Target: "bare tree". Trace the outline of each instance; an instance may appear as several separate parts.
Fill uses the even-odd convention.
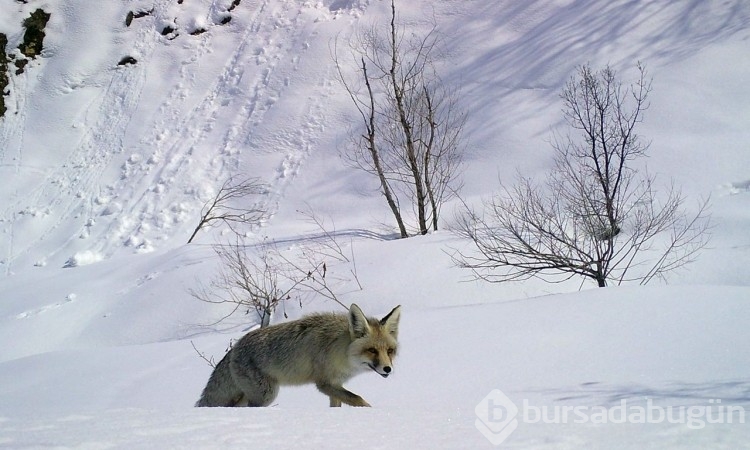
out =
[[[331,220],[327,221],[320,217],[309,206],[305,209],[296,211],[305,219],[316,227],[317,232],[305,238],[303,243],[292,256],[280,255],[289,271],[296,278],[292,281],[299,281],[299,294],[301,298],[317,298],[332,301],[348,311],[349,307],[339,299],[339,295],[345,295],[363,288],[358,276],[353,244],[351,240],[347,251],[340,241],[335,225]],[[346,268],[348,273],[343,273]]]
[[[443,85],[433,66],[439,40],[434,25],[431,31],[422,36],[407,33],[404,27],[398,26],[395,3],[391,0],[391,19],[385,34],[378,25],[359,30],[349,47],[358,71],[358,78],[350,81],[344,74],[336,43],[332,51],[340,79],[362,118],[365,133],[353,136],[345,159],[352,165],[378,177],[382,192],[398,224],[401,237],[408,237],[408,232],[401,208],[401,200],[408,200],[416,217],[416,233],[426,234],[430,228],[437,230],[440,208],[459,188],[457,178],[462,160],[463,147],[461,137],[466,115],[457,108],[456,93]]]
[[[644,284],[692,261],[707,242],[709,225],[708,200],[702,202],[693,216],[682,210],[684,196],[672,186],[659,196],[654,177],[633,164],[645,155],[649,145],[642,142],[635,130],[648,106],[647,99],[651,86],[643,66],[638,64],[639,78],[635,84],[625,88],[609,66],[595,73],[589,66],[583,66],[565,86],[562,94],[564,115],[569,126],[579,134],[577,139],[570,135],[553,143],[556,157],[553,172],[542,186],[520,176],[516,186],[485,202],[483,214],[468,209],[459,216],[456,231],[473,242],[478,253],[469,255],[458,252],[455,259],[460,266],[471,269],[481,278],[491,281],[503,281],[539,277],[548,281],[557,281],[579,275],[593,280],[602,288],[611,282],[639,281]]]
[[[191,243],[201,229],[212,226],[219,222],[226,224],[235,234],[239,234],[237,226],[243,224],[254,224],[260,221],[266,214],[265,210],[254,206],[237,206],[237,202],[246,201],[249,196],[266,193],[267,186],[257,179],[252,178],[246,179],[239,179],[235,177],[229,177],[222,185],[214,197],[203,206],[200,219],[198,224],[187,242]]]
[[[218,304],[228,304],[232,306],[232,310],[218,321],[225,319],[238,311],[243,310],[247,313],[253,312],[257,314],[261,327],[268,326],[271,316],[282,302],[289,300],[299,283],[288,283],[291,278],[285,271],[284,262],[279,260],[274,246],[264,243],[254,247],[252,252],[248,252],[248,247],[238,236],[236,242],[214,246],[214,250],[220,261],[219,273],[210,282],[208,288],[202,285],[196,290],[190,290],[192,296],[202,301]]]
[[[340,78],[362,118],[365,131],[362,135],[351,138],[353,142],[351,146],[355,153],[347,159],[360,169],[377,176],[380,183],[381,191],[397,223],[401,239],[409,236],[401,214],[400,207],[394,194],[382,163],[376,138],[376,106],[375,99],[367,70],[367,66],[363,56],[361,70],[366,89],[365,101],[361,98],[347,85],[340,66],[336,63]],[[334,56],[338,62],[338,56]]]
[[[301,213],[320,229],[320,233],[306,241],[294,256],[289,256],[279,249],[274,242],[265,241],[249,246],[239,234],[234,242],[214,246],[214,250],[220,261],[220,270],[207,286],[200,285],[198,289],[190,290],[191,296],[205,302],[230,305],[231,309],[219,322],[238,312],[257,314],[261,327],[267,326],[274,312],[287,301],[294,300],[302,304],[305,299],[320,298],[334,302],[345,309],[349,307],[339,299],[340,289],[354,280],[360,291],[362,287],[357,276],[353,248],[347,256],[337,239],[335,230],[329,230],[323,220],[310,210]],[[328,269],[334,267],[350,266],[351,277],[335,275]]]

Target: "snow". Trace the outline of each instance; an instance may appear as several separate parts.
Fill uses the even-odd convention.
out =
[[[518,424],[501,448],[741,448],[750,440],[747,424],[710,422],[696,430],[685,423],[544,423],[533,420],[534,407],[616,408],[624,399],[629,407],[750,407],[750,276],[749,128],[750,4],[741,0],[692,2],[603,0],[530,2],[415,1],[398,4],[401,19],[417,30],[428,30],[434,20],[445,37],[446,57],[438,66],[444,81],[462,85],[462,106],[469,110],[464,198],[474,204],[520,173],[540,178],[551,165],[551,134],[561,130],[559,90],[578,64],[611,64],[627,78],[640,59],[653,77],[651,103],[639,132],[651,143],[648,170],[682,188],[688,209],[711,197],[712,241],[695,262],[659,285],[597,288],[577,280],[557,285],[533,281],[487,285],[454,266],[450,254],[469,245],[447,231],[398,241],[376,182],[346,166],[339,155],[356,115],[337,81],[329,50],[333,39],[348,39],[357,27],[386,19],[390,3],[379,0],[244,0],[230,12],[231,0],[99,2],[40,0],[5,7],[0,22],[12,52],[22,40],[21,21],[39,6],[51,13],[43,54],[10,80],[6,115],[0,121],[0,435],[0,446],[10,448],[290,448],[304,446],[382,448],[492,448],[492,443],[479,431],[477,406],[497,388],[519,408]],[[248,240],[272,242],[290,258],[320,239],[320,231],[301,211],[315,211],[353,260],[328,264],[344,303],[357,302],[368,315],[382,315],[401,303],[400,355],[388,380],[365,373],[346,384],[373,405],[373,409],[327,408],[328,400],[311,386],[283,389],[271,408],[192,408],[212,369],[195,350],[218,361],[230,344],[256,325],[254,316],[240,314],[219,322],[227,308],[198,301],[188,292],[208,283],[220,264],[211,246],[232,236],[224,226],[203,231],[187,246],[203,205],[230,175],[259,177],[269,188],[251,201],[270,213],[262,225],[248,231]],[[286,302],[273,321],[290,320],[318,310],[343,310],[333,301],[309,297]],[[154,11],[125,25],[128,11]],[[136,58],[136,65],[117,66],[124,55]],[[455,204],[445,207],[446,226]],[[176,30],[163,37],[167,24]]]

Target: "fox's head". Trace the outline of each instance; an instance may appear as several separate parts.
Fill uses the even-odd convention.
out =
[[[393,369],[393,361],[397,352],[397,339],[400,314],[400,305],[396,307],[382,319],[367,318],[356,304],[352,304],[349,310],[349,326],[352,342],[349,348],[350,359],[355,366],[366,370],[368,367],[384,377],[388,377]]]

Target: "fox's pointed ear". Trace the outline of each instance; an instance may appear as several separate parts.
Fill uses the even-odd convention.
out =
[[[370,327],[366,317],[360,308],[356,304],[352,304],[350,307],[348,316],[350,333],[353,338],[359,338],[365,336],[370,333]]]
[[[389,333],[395,338],[397,338],[398,332],[398,328],[400,316],[400,305],[398,305],[387,315],[380,321],[381,326]]]

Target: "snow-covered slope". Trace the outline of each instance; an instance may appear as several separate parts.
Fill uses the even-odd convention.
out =
[[[750,268],[750,89],[750,4],[742,0],[688,2],[603,0],[397,2],[402,20],[418,31],[429,29],[433,20],[445,38],[447,56],[438,66],[444,81],[461,86],[461,106],[469,111],[464,196],[467,202],[478,202],[517,172],[541,177],[552,161],[549,137],[561,124],[559,89],[580,63],[611,64],[627,77],[640,59],[654,78],[651,103],[640,133],[651,142],[648,170],[683,187],[689,209],[710,195],[714,228],[711,244],[696,262],[661,286],[578,290],[580,281],[552,286],[535,281],[495,286],[467,280],[468,274],[453,267],[447,251],[467,245],[445,231],[404,241],[394,240],[390,216],[374,181],[346,166],[338,155],[356,116],[337,81],[329,49],[334,39],[348,40],[357,27],[387,19],[390,4],[381,0],[138,0],[123,2],[32,0],[4,5],[0,25],[12,54],[23,39],[22,21],[38,7],[51,13],[42,54],[9,80],[6,115],[0,119],[0,400],[0,445],[11,447],[224,448],[317,445],[328,447],[490,447],[475,425],[475,406],[495,388],[519,405],[615,407],[623,398],[639,406],[649,399],[661,406],[750,405],[749,369]],[[209,281],[218,264],[210,245],[228,236],[222,227],[200,233],[193,244],[186,245],[204,203],[229,175],[259,177],[270,189],[251,200],[271,214],[249,237],[276,241],[291,256],[320,231],[297,211],[311,209],[334,226],[340,243],[355,256],[358,282],[344,285],[342,302],[357,302],[368,314],[383,314],[396,304],[403,304],[402,350],[393,378],[362,375],[347,385],[376,406],[373,410],[328,411],[326,399],[310,387],[283,390],[274,407],[260,410],[202,411],[191,407],[212,370],[192,348],[219,359],[229,343],[255,325],[252,316],[238,316],[216,324],[226,310],[194,299],[188,290]],[[709,424],[698,430],[684,424],[535,424],[522,422],[503,446],[557,448],[736,447],[748,441],[747,425]],[[290,319],[315,310],[341,310],[333,301],[308,299],[284,306]],[[118,65],[128,55],[137,62]]]
[[[247,2],[228,14],[229,2],[188,2],[162,1],[92,5],[81,1],[55,7],[48,29],[47,50],[21,76],[13,77],[10,99],[11,110],[3,122],[3,197],[9,199],[3,206],[4,237],[2,245],[6,275],[32,265],[81,264],[123,253],[146,252],[158,248],[173,248],[185,242],[204,201],[218,188],[217,182],[235,173],[261,178],[274,186],[268,197],[260,200],[274,210],[283,191],[324,131],[326,100],[334,85],[326,56],[331,30],[328,21],[352,21],[357,8],[347,7],[334,11],[322,4],[290,2]],[[152,11],[149,15],[124,24],[128,11]],[[120,66],[118,62],[129,55],[138,63]],[[208,31],[195,36],[188,34],[201,25]],[[165,26],[172,26],[177,31],[162,37]],[[26,12],[39,5],[14,6]],[[18,25],[23,16],[14,14]],[[228,15],[232,21],[220,25]]]

